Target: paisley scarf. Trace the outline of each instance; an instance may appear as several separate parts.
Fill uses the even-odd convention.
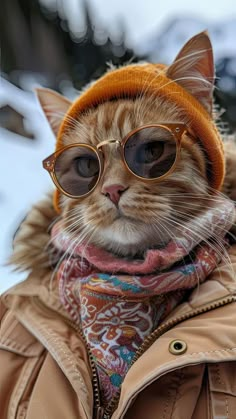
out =
[[[100,386],[102,402],[104,406],[115,396],[132,362],[134,355],[147,336],[157,327],[176,305],[186,298],[186,293],[205,280],[216,267],[226,253],[227,241],[225,237],[226,233],[233,224],[234,210],[233,203],[223,198],[218,198],[218,205],[205,212],[198,218],[193,220],[180,230],[178,235],[163,248],[147,250],[145,258],[141,260],[129,260],[121,259],[96,246],[83,243],[76,245],[63,228],[63,220],[59,221],[52,229],[52,237],[54,245],[61,251],[69,253],[61,263],[58,272],[59,289],[61,301],[75,323],[80,325],[96,366]]]

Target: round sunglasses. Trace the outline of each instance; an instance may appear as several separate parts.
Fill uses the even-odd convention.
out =
[[[78,198],[86,196],[92,192],[98,184],[103,172],[104,166],[104,155],[102,148],[108,144],[114,144],[121,149],[122,158],[126,169],[136,177],[146,182],[155,181],[161,181],[174,170],[177,162],[181,146],[181,142],[183,135],[187,130],[186,124],[180,123],[169,123],[167,124],[155,124],[142,126],[133,130],[122,140],[105,140],[101,142],[96,146],[83,143],[78,143],[69,145],[62,148],[43,160],[43,166],[49,173],[56,187],[65,195],[72,198]]]

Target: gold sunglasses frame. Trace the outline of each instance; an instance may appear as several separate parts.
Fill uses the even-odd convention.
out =
[[[82,198],[89,195],[97,186],[102,176],[104,167],[103,160],[100,155],[102,147],[108,144],[115,144],[119,145],[122,149],[122,159],[124,164],[126,168],[132,175],[141,180],[148,183],[153,182],[158,182],[162,180],[174,171],[180,153],[181,145],[182,138],[184,133],[188,132],[187,124],[181,123],[163,123],[161,124],[154,124],[144,125],[133,130],[128,133],[121,141],[113,139],[109,140],[105,140],[101,142],[96,146],[89,145],[84,143],[77,143],[68,145],[53,153],[49,156],[43,160],[42,164],[44,169],[49,172],[52,180],[56,187],[65,195],[71,198],[78,199]],[[168,130],[173,136],[176,142],[176,155],[175,160],[170,169],[163,175],[159,177],[150,179],[142,177],[133,172],[128,165],[125,158],[125,145],[131,136],[135,134],[145,128],[162,128]],[[86,193],[82,195],[74,195],[70,194],[63,189],[59,183],[56,176],[55,171],[55,164],[58,157],[61,153],[68,149],[75,147],[83,147],[92,150],[96,155],[98,159],[99,165],[99,175],[97,181],[91,190]]]

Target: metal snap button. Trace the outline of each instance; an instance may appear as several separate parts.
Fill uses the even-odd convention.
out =
[[[175,355],[180,355],[186,352],[187,348],[187,345],[185,341],[181,340],[174,340],[170,342],[169,347],[169,352]]]

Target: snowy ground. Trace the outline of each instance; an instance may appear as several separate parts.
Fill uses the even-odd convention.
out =
[[[12,242],[12,238],[18,226],[29,210],[32,204],[42,197],[52,186],[49,176],[43,169],[41,163],[43,158],[53,152],[54,146],[54,139],[50,129],[40,110],[39,106],[36,99],[32,93],[26,92],[19,89],[9,83],[5,80],[1,78],[0,87],[0,107],[6,104],[11,106],[22,114],[26,116],[25,123],[29,125],[36,138],[35,140],[30,140],[0,128],[0,142],[1,146],[0,157],[0,218],[1,222],[0,227],[0,293],[7,289],[16,282],[24,279],[26,275],[13,272],[9,267],[4,266],[11,251]]]

